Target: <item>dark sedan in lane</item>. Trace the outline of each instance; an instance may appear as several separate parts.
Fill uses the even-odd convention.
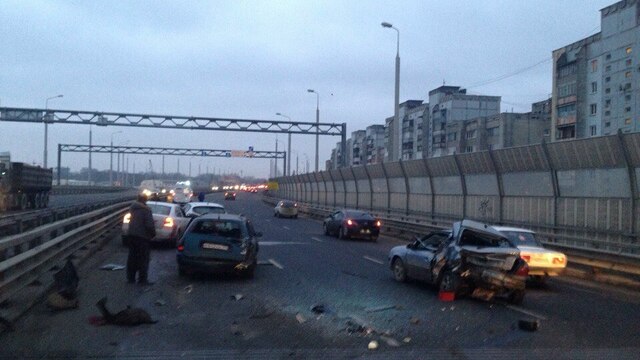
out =
[[[334,212],[328,217],[324,219],[323,226],[325,235],[336,235],[339,239],[360,238],[368,239],[372,241],[376,241],[379,235],[381,225],[381,221],[370,214],[366,212],[358,210],[340,210]]]

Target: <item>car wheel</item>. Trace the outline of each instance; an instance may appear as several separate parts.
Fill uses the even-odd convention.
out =
[[[524,299],[525,294],[525,290],[515,290],[510,294],[508,299],[509,303],[516,305],[521,305]]]
[[[457,294],[460,286],[460,280],[458,275],[449,270],[445,270],[445,271],[440,281],[439,287],[440,291],[453,292]]]
[[[399,282],[406,282],[407,280],[407,276],[405,267],[403,262],[400,258],[396,258],[393,262],[392,270],[393,270],[394,279]]]
[[[326,223],[323,223],[323,228],[324,234],[328,236],[329,234],[330,236],[330,233],[328,227]]]
[[[342,240],[344,240],[348,239],[348,236],[345,228],[344,227],[340,227],[339,229],[338,238]]]

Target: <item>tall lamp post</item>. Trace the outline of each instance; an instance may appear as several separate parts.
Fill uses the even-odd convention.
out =
[[[319,135],[318,131],[319,121],[319,94],[316,90],[311,89],[306,90],[310,93],[315,93],[317,98],[316,119],[316,144],[315,165],[315,171],[318,172],[319,164]]]
[[[274,178],[277,178],[278,176],[278,160],[277,156],[278,152],[278,143],[280,142],[282,142],[277,139],[277,135],[276,137],[275,144],[275,152],[276,156],[274,159]],[[283,173],[284,175],[284,172]]]
[[[122,133],[122,131],[115,131],[117,132],[112,132],[110,138],[110,161],[109,180],[110,186],[113,186],[113,136],[116,134]]]
[[[287,160],[287,167],[286,165],[287,170],[287,174],[283,174],[286,175],[291,175],[291,133],[288,133],[288,141]],[[289,116],[282,114],[278,112],[279,113],[276,113],[277,116],[281,116],[286,118],[290,121],[292,120]]]
[[[382,27],[394,29],[397,33],[397,52],[395,62],[395,92],[394,115],[394,126],[398,127],[399,126],[399,86],[400,68],[399,45],[399,30],[391,24],[386,22],[382,22],[381,25]]]
[[[47,112],[48,108],[48,104],[49,100],[55,99],[57,98],[61,98],[64,96],[61,94],[55,96],[47,98],[45,102],[45,106],[44,125],[45,125],[44,132],[44,145],[43,166],[45,168],[47,168],[47,157],[48,151],[47,153],[48,139],[48,116]]]

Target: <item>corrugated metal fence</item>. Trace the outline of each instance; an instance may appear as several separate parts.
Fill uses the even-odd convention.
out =
[[[366,209],[378,214],[415,216],[433,224],[443,225],[466,218],[497,224],[508,224],[531,228],[543,235],[546,242],[562,247],[624,257],[630,259],[640,259],[640,247],[638,243],[640,170],[640,133],[634,133],[520,147],[418,160],[404,161],[356,167],[278,178],[279,188],[277,196],[322,206]]]

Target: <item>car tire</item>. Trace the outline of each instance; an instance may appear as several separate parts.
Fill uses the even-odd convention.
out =
[[[330,233],[328,227],[326,223],[323,223],[323,228],[324,234],[328,236],[329,234],[330,236]]]
[[[406,282],[407,278],[406,269],[403,262],[400,258],[395,258],[392,264],[392,268],[394,279],[399,282]]]
[[[440,281],[439,288],[440,291],[451,292],[458,294],[460,286],[460,279],[458,275],[453,273],[451,270],[444,270],[443,274]]]
[[[509,295],[508,299],[509,303],[513,304],[514,305],[521,305],[523,302],[525,294],[525,290],[515,290]]]
[[[342,240],[345,240],[349,238],[344,227],[341,226],[339,229],[338,234],[338,238]]]

